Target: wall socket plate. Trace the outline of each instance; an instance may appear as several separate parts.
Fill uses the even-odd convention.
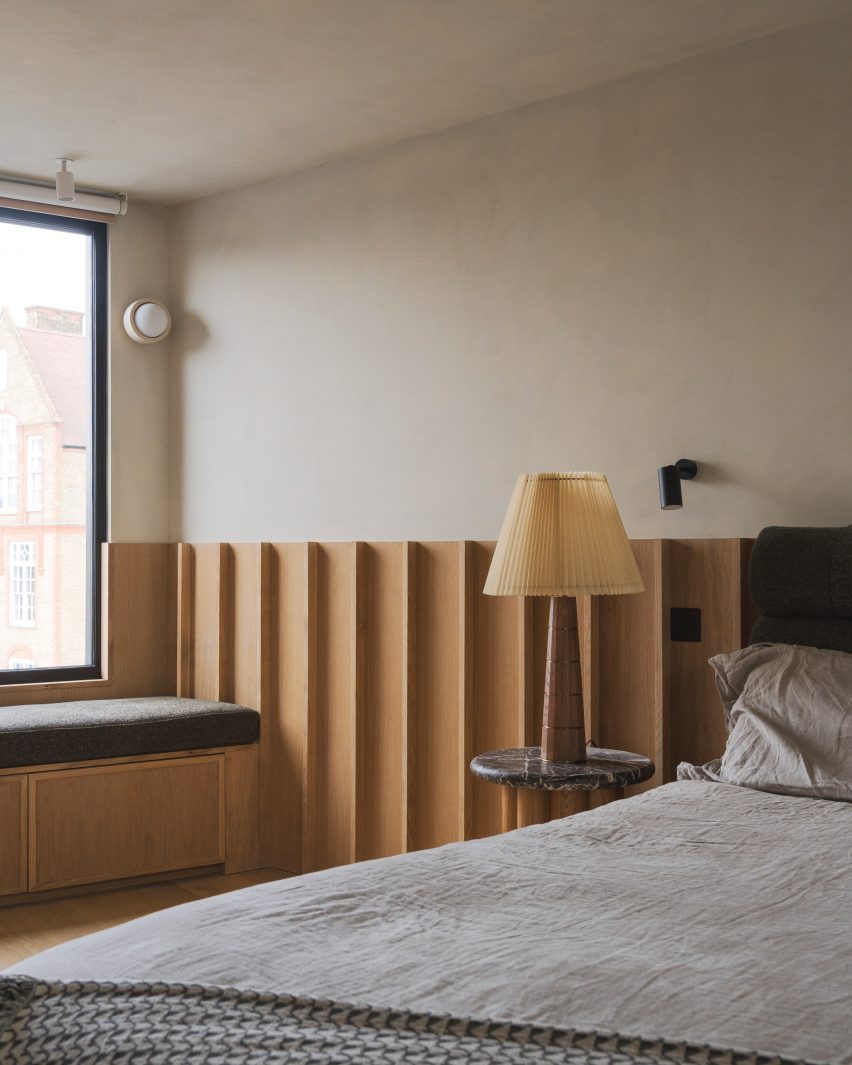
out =
[[[674,608],[670,608],[670,641],[675,642],[701,642],[701,610],[697,608]]]

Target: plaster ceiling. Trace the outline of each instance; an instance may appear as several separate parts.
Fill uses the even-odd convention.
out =
[[[141,0],[3,0],[0,45],[0,172],[49,178],[55,156],[73,156],[78,183],[105,187],[165,203],[180,202],[587,87],[794,26],[852,12],[852,0]]]

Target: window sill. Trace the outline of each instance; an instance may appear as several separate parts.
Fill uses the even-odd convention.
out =
[[[83,689],[87,691],[111,688],[113,683],[107,678],[95,678],[93,679],[66,680],[8,683],[0,683],[0,706],[6,706],[15,705],[14,693],[56,692],[66,690],[70,693],[72,698]]]

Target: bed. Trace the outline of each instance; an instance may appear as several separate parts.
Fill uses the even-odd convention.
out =
[[[180,1027],[179,1046],[219,1047],[191,1060],[336,1061],[610,1061],[717,1060],[708,1045],[730,1061],[769,1059],[852,1064],[852,874],[852,803],[733,785],[697,771],[694,776],[591,812],[486,839],[311,874],[181,906],[60,946],[24,961],[0,983],[0,1033],[5,1009],[9,1060],[77,1060],[68,1039],[86,1036],[81,1020],[91,1010],[92,1039],[103,1038],[125,1017],[113,1045],[127,1049],[132,1037],[158,1047],[164,1061],[185,1060],[171,1041]],[[837,587],[852,600],[852,530],[767,530],[755,548],[754,599],[775,612],[758,622],[756,639],[800,644],[807,639],[835,654],[852,651],[852,638]],[[27,1041],[27,1023],[65,1057],[15,1057],[15,1040]]]

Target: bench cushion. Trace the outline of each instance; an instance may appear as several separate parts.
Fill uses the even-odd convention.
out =
[[[254,710],[233,704],[164,696],[124,699],[89,700],[47,704],[20,705],[0,708],[0,768],[17,767],[240,745],[257,742],[259,735],[259,714]]]

